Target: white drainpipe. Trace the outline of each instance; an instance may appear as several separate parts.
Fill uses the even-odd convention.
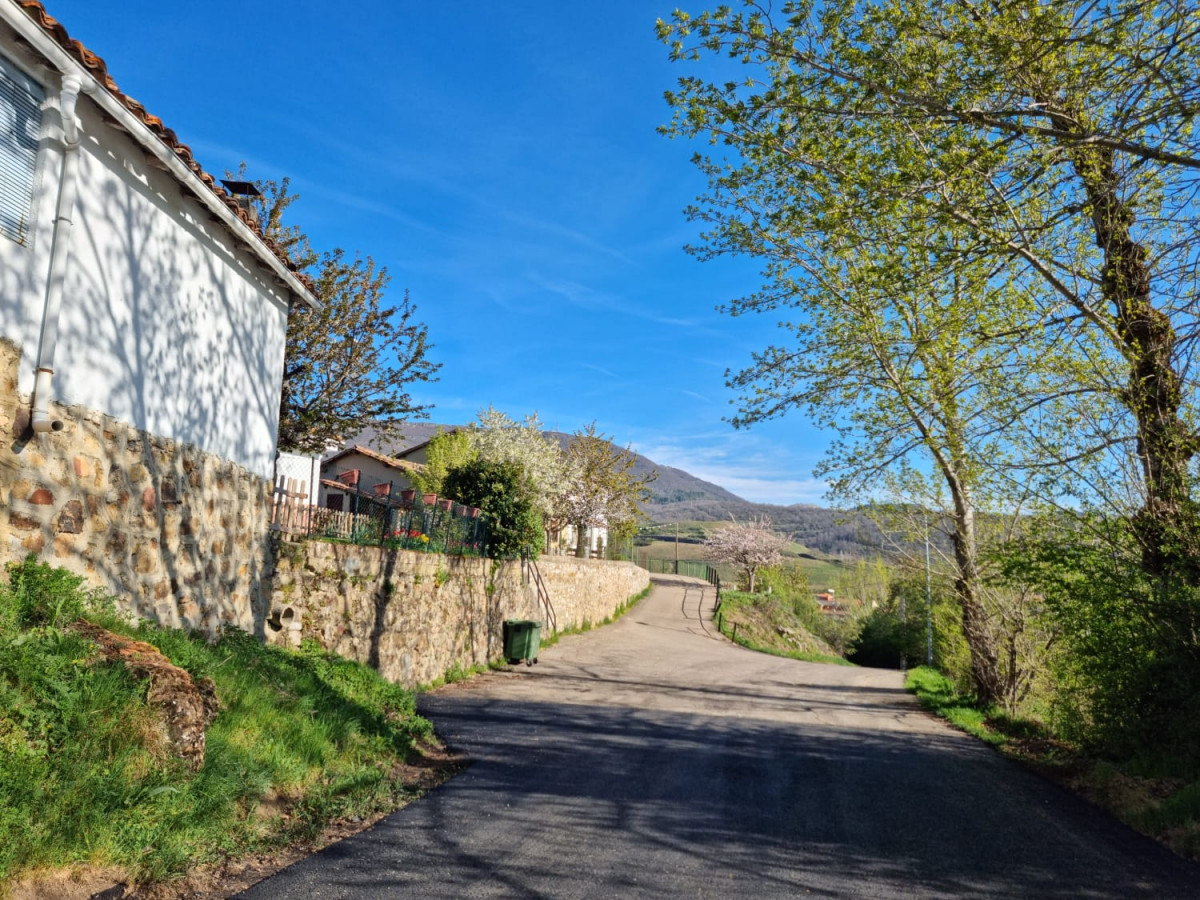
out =
[[[46,294],[32,410],[32,426],[35,433],[57,432],[63,430],[64,422],[50,418],[49,407],[62,296],[70,245],[73,212],[78,191],[78,156],[79,144],[78,123],[75,113],[76,103],[83,82],[76,74],[66,74],[62,79],[59,102],[64,137],[59,189]]]

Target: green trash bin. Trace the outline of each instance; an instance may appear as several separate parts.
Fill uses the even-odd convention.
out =
[[[526,620],[506,620],[503,624],[504,655],[509,664],[516,664],[523,660],[529,665],[536,664],[540,647],[540,636],[541,622]]]

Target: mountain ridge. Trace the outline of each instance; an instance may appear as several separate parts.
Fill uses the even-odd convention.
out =
[[[752,517],[768,516],[777,530],[788,534],[798,543],[827,554],[859,557],[879,553],[883,543],[882,534],[874,523],[858,512],[836,510],[809,504],[778,505],[749,501],[718,485],[704,480],[676,467],[659,465],[639,452],[632,470],[637,476],[656,470],[659,476],[650,486],[651,498],[641,505],[644,515],[653,523],[669,524],[688,521],[746,520]],[[403,423],[402,437],[389,441],[381,439],[375,428],[368,428],[343,444],[346,448],[355,444],[394,456],[427,441],[439,432],[468,426],[436,423]],[[545,431],[546,435],[566,446],[574,435],[556,431]]]

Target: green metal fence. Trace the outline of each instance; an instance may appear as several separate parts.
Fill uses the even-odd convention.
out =
[[[720,578],[716,568],[703,561],[647,558],[640,561],[651,574],[674,574],[703,579],[720,589]]]

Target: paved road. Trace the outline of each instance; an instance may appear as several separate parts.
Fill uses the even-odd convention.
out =
[[[899,673],[801,663],[748,652],[715,635],[710,621],[712,589],[693,579],[665,578],[642,604],[615,625],[564,640],[542,653],[539,665],[484,677],[424,696],[421,707],[444,738],[476,761],[461,776],[371,829],[311,857],[245,893],[245,898],[742,897],[1200,897],[1200,872],[1088,805],[923,714],[902,690]]]

